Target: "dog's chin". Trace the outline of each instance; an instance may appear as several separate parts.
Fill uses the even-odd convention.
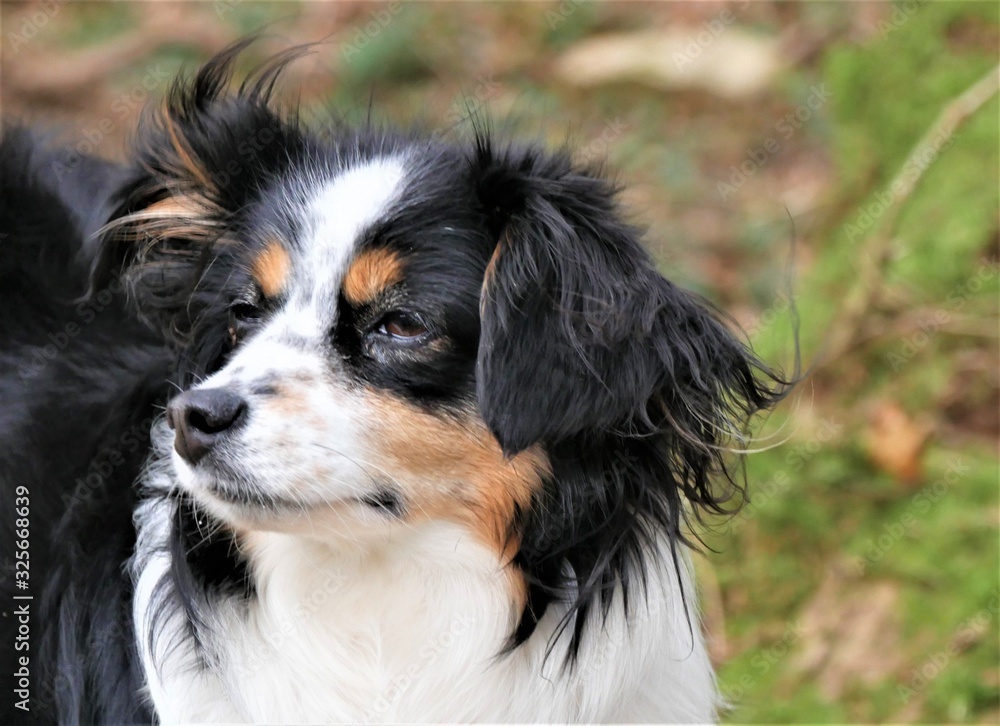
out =
[[[361,542],[379,534],[394,516],[378,493],[346,496],[314,502],[303,502],[278,494],[269,493],[254,485],[252,479],[241,473],[225,471],[220,467],[203,463],[193,468],[175,453],[172,459],[176,483],[179,489],[190,496],[207,513],[238,530],[268,531],[300,535],[322,540]]]
[[[266,506],[261,502],[253,505],[247,499],[236,495],[236,485],[219,476],[204,470],[203,467],[191,467],[175,454],[173,458],[174,479],[179,490],[191,497],[198,506],[220,521],[243,528],[262,528],[267,521],[280,519],[284,513],[281,509],[273,506]]]

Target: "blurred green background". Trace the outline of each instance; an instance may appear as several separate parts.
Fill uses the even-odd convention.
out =
[[[803,357],[813,369],[797,397],[763,425],[747,466],[752,502],[732,520],[715,522],[705,537],[712,551],[699,559],[704,619],[733,722],[1000,722],[998,432],[998,48],[998,4],[945,2],[558,4],[283,3],[219,0],[194,3],[7,2],[2,5],[1,107],[5,116],[55,125],[62,140],[85,152],[120,158],[143,101],[162,95],[170,78],[245,33],[266,25],[270,34],[247,55],[248,64],[295,42],[325,41],[288,71],[284,97],[318,119],[332,110],[353,119],[367,115],[446,128],[462,124],[470,110],[487,114],[512,133],[572,145],[583,160],[603,160],[626,187],[623,198],[667,276],[710,297],[735,316],[766,360],[790,367],[793,349],[788,297],[790,244],[795,240],[794,290],[800,313]]]

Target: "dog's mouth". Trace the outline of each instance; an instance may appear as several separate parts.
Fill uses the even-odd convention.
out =
[[[208,487],[210,494],[227,503],[249,509],[261,509],[275,511],[301,512],[303,508],[326,507],[335,507],[347,505],[361,505],[390,514],[399,514],[402,508],[402,501],[398,494],[388,489],[377,489],[371,492],[325,500],[319,503],[311,502],[305,503],[247,488],[234,486],[214,479]]]
[[[310,495],[297,495],[296,487],[290,482],[284,487],[266,486],[255,478],[254,473],[237,465],[232,451],[225,449],[211,452],[193,465],[174,450],[172,433],[163,426],[163,454],[169,451],[174,484],[178,494],[198,504],[200,508],[212,512],[214,517],[235,524],[257,528],[282,530],[308,519],[334,514],[333,522],[345,521],[359,516],[366,523],[402,518],[406,510],[405,500],[396,483],[373,478],[361,488],[331,482],[328,492],[314,492]]]
[[[249,483],[233,484],[224,479],[217,477],[208,478],[203,490],[209,495],[228,504],[244,509],[257,509],[278,512],[297,510],[301,511],[303,504],[284,497],[265,492]]]
[[[325,511],[345,511],[352,508],[375,512],[394,518],[402,516],[404,512],[404,502],[400,493],[388,485],[377,485],[366,491],[307,500],[293,498],[265,490],[244,475],[231,471],[224,465],[213,465],[211,473],[201,468],[194,476],[194,480],[183,487],[191,497],[203,501],[207,506],[222,505],[225,511],[238,514],[240,519],[247,518],[253,519],[296,518],[313,513]]]

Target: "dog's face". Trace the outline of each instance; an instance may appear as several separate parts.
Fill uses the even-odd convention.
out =
[[[137,309],[177,351],[179,393],[168,405],[176,482],[222,522],[243,529],[266,528],[364,544],[393,528],[443,520],[463,526],[526,575],[527,601],[517,638],[525,638],[550,599],[569,596],[580,613],[634,579],[657,537],[679,538],[688,506],[719,510],[727,493],[709,484],[714,475],[732,486],[722,453],[753,413],[776,403],[786,390],[703,304],[659,275],[615,204],[613,187],[561,155],[526,147],[500,147],[482,132],[465,142],[336,127],[320,137],[271,110],[267,96],[278,66],[266,67],[233,95],[224,90],[237,47],[205,66],[191,84],[180,84],[140,131],[135,171],[106,230],[94,285],[122,270]]]
[[[174,462],[180,484],[230,521],[303,531],[318,537],[378,535],[385,525],[443,519],[466,525],[487,543],[501,543],[516,507],[526,508],[548,468],[544,452],[536,445],[507,458],[477,409],[475,384],[485,273],[493,249],[485,226],[468,210],[473,201],[467,161],[457,152],[403,143],[398,149],[339,162],[318,149],[309,168],[296,168],[261,192],[243,212],[242,233],[211,261],[227,270],[218,292],[226,317],[225,331],[216,331],[225,350],[223,367],[170,402],[167,419],[174,432]]]

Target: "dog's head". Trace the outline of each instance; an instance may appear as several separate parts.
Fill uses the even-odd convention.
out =
[[[660,276],[618,209],[612,185],[573,165],[568,155],[498,144],[481,132],[467,143],[367,129],[310,133],[269,106],[268,95],[280,62],[263,69],[234,93],[226,90],[236,48],[173,89],[165,105],[147,119],[139,138],[135,173],[108,228],[95,280],[121,269],[138,310],[178,351],[178,393],[166,412],[174,441],[173,463],[179,485],[224,522],[245,529],[274,529],[365,546],[385,540],[385,533],[441,521],[460,525],[524,576],[528,595],[518,639],[527,637],[549,600],[571,594],[579,610],[605,601],[616,584],[627,584],[657,537],[680,539],[688,507],[718,510],[734,485],[722,455],[753,413],[770,406],[786,391],[704,304]]]

